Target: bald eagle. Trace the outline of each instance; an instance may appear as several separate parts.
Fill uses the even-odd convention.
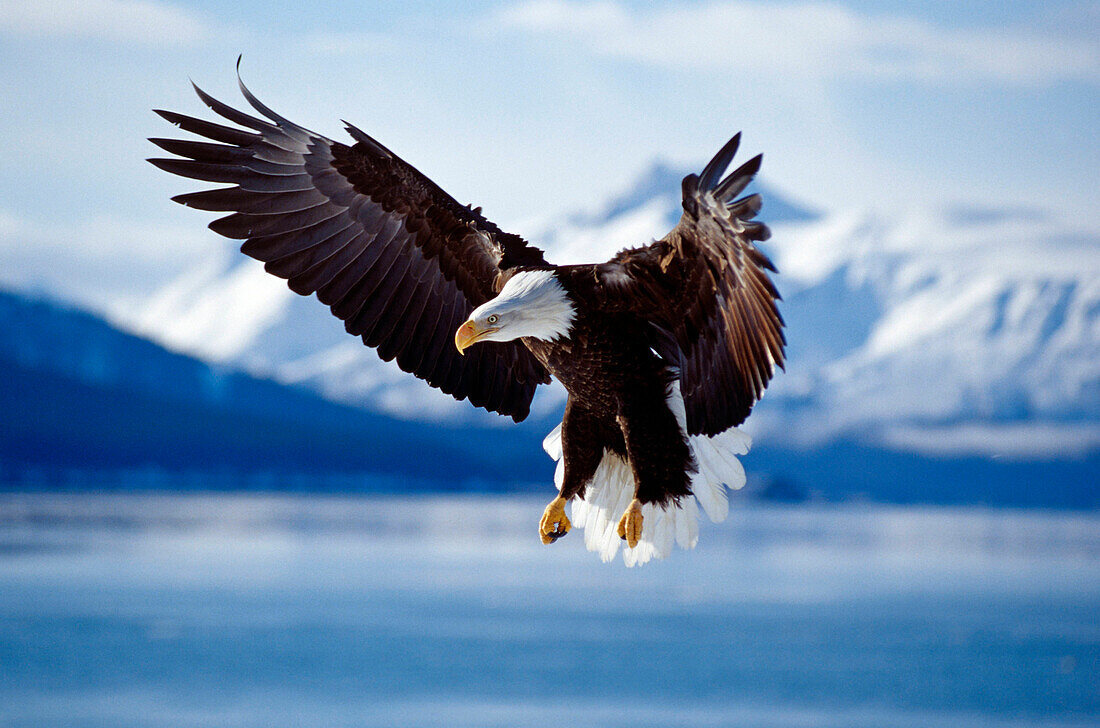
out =
[[[585,529],[585,544],[609,562],[625,541],[624,560],[630,566],[697,543],[697,501],[715,522],[728,514],[726,487],[740,488],[746,478],[736,455],[748,452],[749,438],[739,429],[784,358],[785,339],[769,260],[753,243],[769,238],[767,226],[753,220],[762,205],[759,195],[738,197],[759,170],[760,155],[723,177],[739,145],[739,133],[701,170],[682,179],[682,218],[666,236],[646,246],[623,250],[604,263],[555,266],[519,236],[502,231],[475,208],[461,204],[374,138],[344,122],[354,144],[339,143],[290,122],[261,103],[237,77],[242,95],[263,119],[241,112],[194,88],[204,104],[235,127],[157,109],[156,114],[205,141],[154,138],[150,141],[177,157],[148,160],[168,173],[231,186],[175,196],[175,201],[201,210],[232,213],[209,224],[217,234],[245,241],[241,249],[300,295],[314,295],[382,357],[455,398],[520,421],[527,416],[536,387],[556,377],[569,393],[563,420],[543,444],[558,464],[555,481],[559,491],[538,523],[542,543],[553,543],[576,524]],[[564,510],[572,502],[572,521]]]

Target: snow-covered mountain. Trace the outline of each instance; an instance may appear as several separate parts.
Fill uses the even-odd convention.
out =
[[[1100,231],[1084,228],[1045,211],[957,206],[906,210],[891,214],[852,209],[821,214],[807,211],[764,188],[765,205],[761,217],[773,226],[773,239],[765,246],[778,265],[789,339],[789,368],[777,378],[748,423],[760,445],[811,448],[839,440],[942,457],[970,455],[1029,460],[1075,457],[1100,451]],[[407,419],[483,423],[500,421],[427,387],[361,345],[315,300],[299,298],[228,244],[163,285],[142,305],[110,310],[112,321],[176,350],[286,382],[309,385],[329,397]],[[637,183],[599,208],[516,230],[544,248],[554,262],[596,261],[664,234],[679,216],[679,181],[685,172],[657,164]],[[555,385],[539,394],[532,413],[549,417],[559,411],[565,393]]]
[[[791,364],[789,375],[780,377],[755,423],[764,432],[781,432],[810,444],[844,434],[891,447],[946,456],[974,453],[1007,458],[1043,459],[1076,456],[1100,449],[1100,235],[1034,211],[957,208],[909,211],[893,221],[869,213],[845,212],[802,227],[776,226],[774,250],[788,300],[784,310],[790,324]]]

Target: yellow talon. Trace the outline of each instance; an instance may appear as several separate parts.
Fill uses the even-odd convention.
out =
[[[550,544],[568,533],[571,527],[571,523],[565,513],[565,505],[567,501],[559,495],[547,506],[541,519],[539,526],[540,537],[543,544]]]
[[[617,531],[620,538],[627,541],[629,547],[632,548],[636,547],[642,533],[643,519],[641,508],[642,505],[639,500],[635,498],[623,514],[618,524]]]

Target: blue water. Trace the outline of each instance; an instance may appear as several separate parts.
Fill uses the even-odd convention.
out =
[[[725,524],[704,524],[699,548],[636,570],[600,563],[575,533],[548,548],[538,543],[534,530],[544,503],[522,497],[401,499],[370,497],[0,495],[0,727],[380,726],[1100,726],[1100,515],[874,507],[736,507]]]

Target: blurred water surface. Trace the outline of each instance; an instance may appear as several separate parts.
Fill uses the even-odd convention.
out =
[[[534,531],[544,503],[528,497],[360,497],[243,495],[88,495],[0,494],[0,725],[13,727],[368,726],[1092,726],[1100,724],[1100,516],[1095,514],[930,508],[735,506],[727,523],[703,526],[699,548],[638,569],[600,563],[575,533],[549,548],[539,544]]]

